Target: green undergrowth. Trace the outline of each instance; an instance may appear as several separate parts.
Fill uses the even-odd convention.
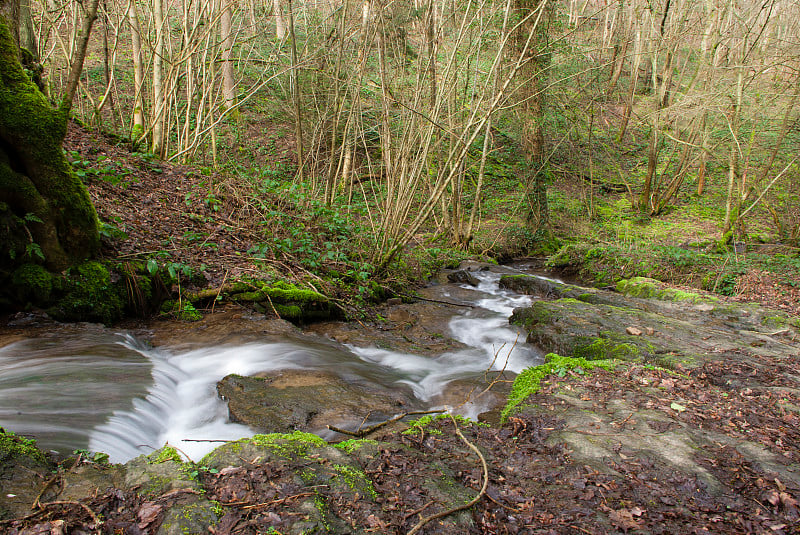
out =
[[[737,282],[742,275],[752,270],[771,273],[782,284],[795,287],[800,286],[800,257],[796,254],[764,254],[756,252],[741,253],[714,250],[708,243],[682,247],[667,245],[655,245],[645,242],[623,245],[579,242],[565,245],[547,259],[545,267],[573,275],[596,286],[616,285],[620,281],[637,277],[650,278],[665,282],[691,286],[714,293],[727,296],[735,294]],[[677,300],[691,297],[674,291],[672,297],[664,294],[655,297]]]
[[[594,369],[613,370],[619,362],[613,359],[595,360],[589,360],[582,358],[565,357],[554,353],[546,355],[544,364],[526,369],[518,375],[514,382],[505,407],[501,413],[501,422],[505,422],[510,415],[519,410],[521,405],[532,395],[538,392],[541,388],[543,380],[550,375],[556,375],[562,378],[569,372],[582,374]]]

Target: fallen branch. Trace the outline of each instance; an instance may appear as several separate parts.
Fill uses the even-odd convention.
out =
[[[485,459],[479,449],[466,438],[460,430],[455,419],[451,417],[455,428],[455,432],[459,437],[479,458],[482,466],[483,474],[483,484],[478,494],[471,500],[465,504],[448,509],[423,518],[406,534],[409,535],[414,535],[420,531],[428,522],[444,517],[456,512],[467,509],[478,503],[486,492],[489,480],[488,467]]]
[[[364,428],[360,428],[356,431],[351,431],[330,425],[326,426],[328,429],[345,435],[356,437],[362,437],[367,435],[382,427],[400,420],[408,416],[414,415],[437,414],[441,414],[447,412],[443,409],[438,410],[412,411],[399,414],[388,420]]]

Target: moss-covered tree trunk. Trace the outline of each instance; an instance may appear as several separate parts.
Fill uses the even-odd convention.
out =
[[[96,253],[99,248],[98,220],[88,193],[71,168],[63,152],[62,143],[66,133],[69,106],[53,107],[30,79],[21,63],[17,36],[19,0],[0,0],[0,249],[0,267],[8,270],[23,262],[43,263],[50,270],[59,271]]]
[[[516,110],[520,121],[522,146],[528,163],[529,173],[528,181],[529,223],[534,231],[546,231],[549,225],[549,214],[547,195],[544,119],[548,80],[548,72],[551,60],[547,30],[553,8],[549,0],[514,0],[513,8],[518,21],[513,37],[513,57],[515,61],[521,54],[523,61],[518,73],[515,94],[518,101]]]

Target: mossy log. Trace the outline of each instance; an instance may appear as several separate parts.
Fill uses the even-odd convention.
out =
[[[62,143],[66,133],[68,114],[66,109],[54,109],[25,72],[20,62],[19,49],[13,35],[13,21],[6,13],[9,2],[0,0],[0,241],[5,252],[0,260],[0,265],[9,271],[20,262],[41,261],[51,271],[60,271],[96,253],[100,246],[97,216],[86,189],[71,168],[63,152]]]

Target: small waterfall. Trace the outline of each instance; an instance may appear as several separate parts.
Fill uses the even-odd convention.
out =
[[[254,434],[248,427],[228,422],[227,405],[216,396],[216,383],[228,374],[248,375],[285,369],[312,369],[328,371],[352,381],[409,386],[418,399],[429,402],[453,381],[478,377],[488,370],[518,372],[541,361],[541,356],[524,342],[524,334],[506,321],[513,308],[530,304],[530,298],[499,289],[497,273],[477,273],[480,283],[477,287],[463,286],[461,291],[474,292],[474,309],[456,311],[449,325],[452,336],[469,347],[433,358],[370,347],[339,346],[300,337],[283,341],[190,349],[151,348],[133,336],[105,331],[89,335],[25,340],[0,348],[0,425],[19,433],[35,435],[43,447],[55,448],[64,453],[79,447],[108,452],[113,462],[122,462],[170,443],[195,461],[222,442]],[[461,411],[462,415],[475,416],[480,408]]]

